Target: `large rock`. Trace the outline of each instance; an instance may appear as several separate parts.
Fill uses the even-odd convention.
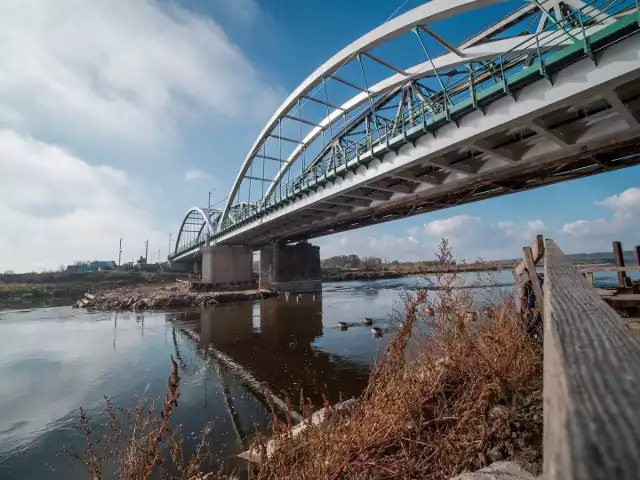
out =
[[[536,478],[515,462],[507,461],[498,461],[482,469],[472,473],[464,473],[455,477],[450,480],[535,480]]]

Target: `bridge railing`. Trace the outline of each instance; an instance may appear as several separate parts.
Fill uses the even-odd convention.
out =
[[[544,317],[544,478],[578,479],[637,478],[640,467],[640,338],[625,326],[621,317],[601,299],[597,291],[551,239],[544,241],[544,281],[542,298]]]
[[[434,131],[450,121],[456,121],[471,111],[482,109],[494,100],[505,95],[512,95],[514,90],[532,79],[545,78],[552,80],[552,75],[557,69],[555,56],[559,54],[558,50],[569,50],[562,59],[572,57],[566,62],[574,62],[586,57],[593,57],[597,51],[607,46],[606,42],[595,45],[591,38],[612,23],[633,22],[640,24],[639,0],[594,0],[554,21],[549,21],[549,25],[503,54],[491,60],[466,64],[467,73],[456,76],[451,82],[440,77],[435,69],[435,76],[441,87],[440,91],[427,96],[424,101],[416,100],[411,108],[404,108],[398,117],[390,119],[374,115],[368,132],[356,141],[347,140],[338,153],[333,150],[318,162],[314,162],[295,180],[278,184],[269,195],[257,203],[255,211],[239,212],[234,220],[226,221],[222,231],[262,215],[266,210],[289,200],[327,176],[343,169],[381,146],[388,146],[391,140],[400,136],[406,138],[412,134],[414,129],[420,128],[424,131]],[[629,14],[622,19],[616,18],[625,12]],[[630,14],[634,9],[638,10],[634,16]]]

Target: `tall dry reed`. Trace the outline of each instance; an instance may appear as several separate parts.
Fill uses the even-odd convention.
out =
[[[396,313],[397,328],[363,395],[349,414],[340,414],[324,425],[310,427],[298,438],[280,437],[278,450],[254,470],[257,479],[339,479],[412,478],[438,479],[449,478],[465,470],[473,471],[499,459],[517,459],[533,473],[538,473],[541,464],[542,414],[542,351],[539,342],[528,335],[520,320],[512,298],[502,292],[488,292],[489,304],[477,305],[469,289],[464,289],[462,276],[450,272],[453,259],[448,243],[443,240],[438,255],[442,271],[427,282],[427,287],[404,295],[402,306]]]
[[[210,454],[210,449],[206,439],[212,424],[204,425],[201,440],[194,453],[186,459],[183,450],[183,439],[178,428],[171,426],[169,422],[175,409],[178,405],[180,379],[177,364],[171,355],[172,370],[167,381],[167,389],[159,412],[154,401],[143,395],[138,398],[135,408],[131,410],[113,406],[110,400],[105,397],[106,405],[107,428],[92,424],[85,409],[80,408],[80,419],[75,428],[84,439],[84,450],[66,448],[62,450],[79,462],[87,472],[91,480],[143,480],[160,477],[170,479],[205,480],[214,477],[213,473],[205,474],[202,469]]]

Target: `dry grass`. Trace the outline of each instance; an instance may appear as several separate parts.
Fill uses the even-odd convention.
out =
[[[267,439],[258,433],[252,448],[261,453],[264,461],[248,473],[255,479],[371,479],[396,478],[446,479],[464,471],[474,471],[501,458],[518,460],[533,474],[540,473],[542,452],[542,347],[536,336],[529,335],[517,312],[512,298],[495,289],[488,292],[489,304],[477,305],[458,274],[450,273],[453,259],[447,243],[443,240],[438,257],[441,270],[427,288],[404,294],[401,309],[395,312],[396,328],[388,347],[371,376],[368,386],[353,408],[347,411],[333,412],[325,399],[329,421],[319,426],[309,426],[299,437],[291,438],[291,416],[283,422],[274,414],[272,428],[278,449],[267,459]],[[201,471],[208,451],[205,440],[209,427],[205,427],[202,441],[194,456],[184,461],[181,436],[167,423],[177,403],[179,378],[172,358],[174,370],[169,378],[167,395],[159,416],[153,405],[142,399],[135,410],[119,418],[118,411],[108,404],[111,434],[96,442],[85,414],[81,411],[80,433],[87,439],[85,452],[71,452],[85,467],[93,479],[106,480],[105,464],[115,464],[114,478],[125,480],[147,479],[156,471],[169,478],[199,479],[223,477]],[[311,420],[312,408],[301,391],[300,403],[307,419]],[[102,439],[102,451],[96,448]]]
[[[193,455],[186,459],[182,448],[183,440],[178,428],[170,426],[169,422],[174,410],[178,406],[179,384],[178,365],[171,356],[172,370],[167,382],[167,391],[164,397],[162,408],[158,411],[154,402],[145,396],[139,397],[135,408],[131,410],[115,407],[106,398],[107,429],[92,424],[84,409],[80,408],[80,419],[75,428],[85,439],[85,448],[81,451],[67,448],[62,451],[74,458],[85,468],[91,480],[144,480],[151,478],[202,480],[215,478],[212,473],[204,474],[202,468],[208,458],[210,450],[206,438],[211,428],[210,423],[204,426],[202,437]]]
[[[383,358],[372,376],[368,388],[348,415],[340,414],[322,427],[310,427],[295,441],[286,435],[279,436],[280,448],[254,472],[257,479],[302,479],[449,478],[465,470],[474,471],[500,458],[520,460],[534,475],[540,472],[541,460],[542,422],[542,350],[538,341],[530,337],[518,319],[513,300],[497,294],[492,303],[480,312],[468,289],[459,289],[461,277],[442,273],[436,277],[437,296],[431,298],[427,289],[405,295],[403,311],[397,312],[398,328]],[[439,260],[445,272],[453,259],[445,241],[441,246]],[[428,316],[430,307],[436,311],[435,317]]]

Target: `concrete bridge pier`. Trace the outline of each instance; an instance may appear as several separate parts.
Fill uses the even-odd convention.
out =
[[[198,257],[197,259],[193,261],[193,265],[192,272],[197,275],[200,275],[201,271],[201,261]]]
[[[271,288],[279,291],[295,293],[318,292],[322,291],[320,256],[320,247],[305,242],[292,245],[277,243],[260,249],[260,288]]]
[[[221,245],[202,247],[201,281],[205,284],[227,288],[249,289],[254,287],[252,278],[253,264],[253,251],[251,247]]]

